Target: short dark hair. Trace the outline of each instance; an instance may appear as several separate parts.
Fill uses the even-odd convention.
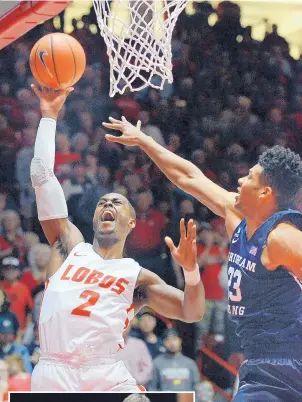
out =
[[[150,400],[146,395],[142,394],[132,394],[125,398],[123,402],[150,402]]]
[[[264,169],[264,177],[267,183],[276,193],[279,208],[283,209],[292,206],[301,187],[302,181],[302,161],[300,156],[289,149],[277,145],[266,151],[260,155],[258,163]]]

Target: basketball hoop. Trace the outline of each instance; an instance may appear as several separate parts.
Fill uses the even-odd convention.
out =
[[[159,89],[163,88],[165,81],[173,83],[172,66],[172,52],[171,47],[172,33],[179,14],[183,11],[189,0],[116,0],[115,2],[106,0],[94,0],[94,5],[100,32],[106,42],[110,65],[110,96],[112,97],[117,93],[123,94],[125,90],[138,91],[148,86]]]

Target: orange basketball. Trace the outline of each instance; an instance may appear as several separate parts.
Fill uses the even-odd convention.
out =
[[[34,78],[38,81],[41,86],[53,89],[64,89],[74,85],[80,79],[84,72],[86,65],[86,57],[82,46],[75,38],[63,33],[53,33],[42,37],[34,46],[30,54],[30,67]]]

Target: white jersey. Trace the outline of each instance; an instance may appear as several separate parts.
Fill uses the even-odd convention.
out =
[[[39,322],[40,345],[42,354],[67,356],[71,354],[75,356],[111,355],[116,353],[124,345],[123,332],[134,315],[133,302],[133,294],[135,286],[141,267],[134,260],[129,258],[105,260],[94,251],[91,244],[80,243],[72,251],[57,272],[47,281],[42,303]]]

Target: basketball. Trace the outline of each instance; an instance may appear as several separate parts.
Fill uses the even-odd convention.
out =
[[[56,90],[61,89],[65,89],[77,83],[83,74],[86,66],[86,58],[84,50],[80,43],[72,37],[63,33],[53,33],[42,37],[33,47],[30,54],[30,67],[34,78],[38,81],[41,86]]]

